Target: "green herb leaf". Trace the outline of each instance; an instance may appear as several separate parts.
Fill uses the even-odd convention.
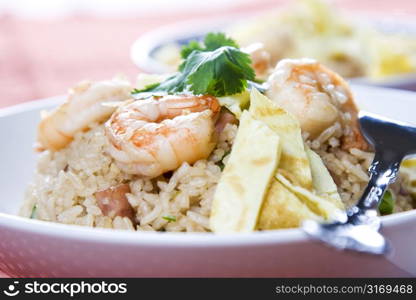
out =
[[[159,83],[155,83],[145,86],[144,90],[150,90],[155,88],[161,84]],[[133,89],[131,93],[132,94],[136,94],[141,92],[142,90],[137,89]]]
[[[395,202],[395,197],[392,191],[391,190],[387,190],[384,195],[382,200],[378,208],[381,215],[385,215],[393,213]]]
[[[225,46],[211,52],[193,52],[189,58],[190,64],[193,68],[188,77],[188,83],[192,91],[197,94],[210,94],[218,97],[240,93],[247,88],[247,80],[251,80],[255,77],[254,72],[250,65],[251,61],[248,54],[242,52],[238,49],[230,46]]]
[[[30,219],[35,219],[36,217],[37,206],[35,205],[34,204],[30,217]]]
[[[203,51],[203,49],[201,45],[198,41],[192,40],[194,41],[190,41],[188,45],[183,46],[181,50],[181,57],[184,59],[186,59],[194,50]]]
[[[232,150],[227,150],[229,151],[226,151],[222,159],[223,159],[232,152],[230,151]]]
[[[241,92],[247,88],[247,81],[255,79],[255,73],[251,66],[251,61],[249,55],[239,50],[236,43],[221,33],[206,35],[203,47],[194,41],[183,48],[181,54],[185,59],[179,68],[178,72],[161,83],[152,85],[142,90],[134,90],[132,93],[136,99],[142,99],[154,94],[176,94],[181,93],[208,94],[219,97],[236,94]]]
[[[190,41],[187,45],[183,46],[181,50],[181,56],[184,60],[194,51],[212,51],[224,46],[228,46],[236,48],[239,48],[238,44],[233,40],[231,38],[227,38],[224,33],[209,33],[205,36],[203,44],[195,40]]]
[[[166,220],[170,223],[171,222],[175,222],[177,220],[175,216],[172,216],[169,215],[161,217],[165,220]]]
[[[222,158],[220,162],[218,164],[219,168],[220,166],[221,171],[223,171],[225,167],[225,165],[223,161],[225,157],[231,153],[231,150],[230,150],[226,152],[225,153]]]
[[[217,32],[219,33],[208,33],[205,37],[204,42],[205,46],[205,50],[203,51],[212,51],[224,46],[228,46],[236,48],[239,48],[239,46],[233,39],[229,38],[228,39],[224,33]]]

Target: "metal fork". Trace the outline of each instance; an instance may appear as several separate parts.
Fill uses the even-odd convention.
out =
[[[320,223],[313,221],[306,221],[303,225],[303,230],[311,237],[322,241],[329,245],[339,249],[345,249],[374,254],[385,254],[390,248],[389,244],[386,240],[379,232],[381,225],[381,221],[377,214],[378,206],[389,184],[395,181],[402,160],[408,155],[416,153],[416,127],[409,124],[388,119],[377,115],[362,111],[359,115],[359,120],[362,132],[367,141],[375,148],[375,157],[369,169],[370,179],[368,184],[356,205],[347,210],[346,214],[340,215],[331,223]]]

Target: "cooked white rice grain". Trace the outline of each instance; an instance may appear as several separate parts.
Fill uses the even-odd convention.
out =
[[[199,231],[209,231],[209,217],[216,186],[221,175],[221,166],[226,165],[237,130],[237,126],[228,124],[220,135],[216,147],[208,159],[198,161],[192,165],[184,163],[176,170],[169,174],[150,180],[126,174],[119,169],[112,158],[106,154],[107,142],[104,132],[104,125],[95,124],[89,131],[76,134],[71,144],[66,148],[57,152],[44,151],[39,156],[38,165],[33,182],[27,190],[24,204],[19,214],[26,217],[32,217],[42,220],[96,227],[146,231],[174,231],[178,232]],[[308,134],[303,134],[304,141],[320,155],[337,184],[341,198],[347,207],[353,204],[360,196],[368,181],[367,170],[375,154],[357,149],[342,150],[340,140],[342,134],[350,130],[337,123],[322,132],[320,136],[314,140],[310,140]],[[113,218],[104,216],[96,201],[94,193],[128,182],[131,192],[125,195],[134,212],[134,220],[117,216]],[[396,197],[395,212],[412,209],[414,204],[408,189],[410,182],[405,173],[390,187]],[[345,92],[329,85],[325,87],[340,102],[344,101]],[[323,74],[318,80],[325,82],[326,78]],[[310,78],[305,77],[303,81],[307,82]],[[351,117],[345,114],[345,118]]]

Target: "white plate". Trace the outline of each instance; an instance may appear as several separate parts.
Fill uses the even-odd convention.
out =
[[[397,214],[383,218],[383,232],[392,243],[393,251],[388,257],[376,257],[338,251],[310,240],[298,229],[228,235],[132,232],[89,228],[51,223],[27,219],[15,216],[22,201],[25,188],[31,179],[35,164],[36,156],[31,147],[34,141],[40,110],[50,108],[62,101],[62,97],[30,103],[0,111],[0,169],[0,269],[12,276],[207,276],[377,276],[405,276],[416,275],[416,261],[413,256],[416,245],[416,211]],[[354,89],[360,108],[412,123],[416,109],[416,94],[403,91],[355,86]]]
[[[181,46],[186,44],[192,40],[200,40],[209,32],[223,31],[227,26],[252,15],[242,14],[234,14],[230,16],[205,19],[191,20],[174,23],[157,28],[142,35],[134,42],[131,48],[130,55],[132,60],[142,71],[150,73],[161,73],[172,72],[171,67],[159,61],[154,57],[157,50],[166,45],[176,44]],[[416,37],[416,23],[410,19],[406,19],[400,20],[371,15],[362,15],[358,14],[353,16],[358,22],[368,24],[382,32],[406,34]],[[416,73],[402,75],[390,76],[378,81],[374,81],[367,78],[356,78],[351,81],[361,84],[403,89],[416,91]]]

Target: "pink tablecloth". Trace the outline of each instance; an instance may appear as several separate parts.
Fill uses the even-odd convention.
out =
[[[96,18],[86,15],[57,18],[52,20],[46,19],[30,20],[4,14],[0,12],[0,107],[6,106],[44,97],[65,93],[68,87],[83,79],[91,79],[96,80],[108,78],[118,73],[123,73],[133,79],[138,70],[130,60],[129,52],[132,42],[141,34],[158,26],[173,22],[191,18],[209,17],[214,12],[208,11],[190,14],[184,13],[177,15],[151,15],[144,17],[116,19],[106,18]],[[357,0],[339,0],[339,6],[357,11],[384,12],[389,16],[396,13],[416,14],[416,1],[410,0],[383,1]],[[288,0],[257,0],[240,6],[230,7],[225,10],[215,10],[215,14],[226,14],[230,12],[251,11],[278,6]]]
[[[143,33],[162,25],[192,18],[202,18],[209,17],[212,12],[184,13],[173,15],[152,14],[144,16],[120,18],[106,18],[87,15],[75,15],[52,19],[24,19],[11,15],[0,14],[0,107],[2,107],[41,98],[65,93],[67,89],[79,81],[86,79],[99,80],[112,77],[116,74],[123,74],[133,79],[138,72],[136,66],[131,62],[129,53],[132,43]],[[258,6],[257,2],[252,4],[248,3],[241,7],[229,7],[218,14],[251,10]],[[263,0],[266,5],[277,1]]]
[[[135,18],[131,17],[122,19],[98,18],[86,15],[66,17],[52,20],[43,19],[37,20],[23,19],[10,15],[2,14],[0,10],[0,108],[18,103],[65,93],[68,87],[83,79],[89,79],[98,80],[108,78],[118,73],[124,74],[133,80],[138,71],[131,61],[129,55],[130,46],[141,34],[158,26],[191,18],[209,17],[212,12],[202,12],[190,15],[185,13],[178,15],[150,15],[145,17]],[[416,1],[412,0],[379,1],[361,0],[339,0],[339,6],[349,9],[362,12],[378,12],[390,16],[397,13],[405,13],[409,15],[416,15]],[[288,0],[259,0],[223,10],[216,10],[215,15],[233,12],[245,12],[274,7]],[[0,277],[5,276],[0,271]]]

